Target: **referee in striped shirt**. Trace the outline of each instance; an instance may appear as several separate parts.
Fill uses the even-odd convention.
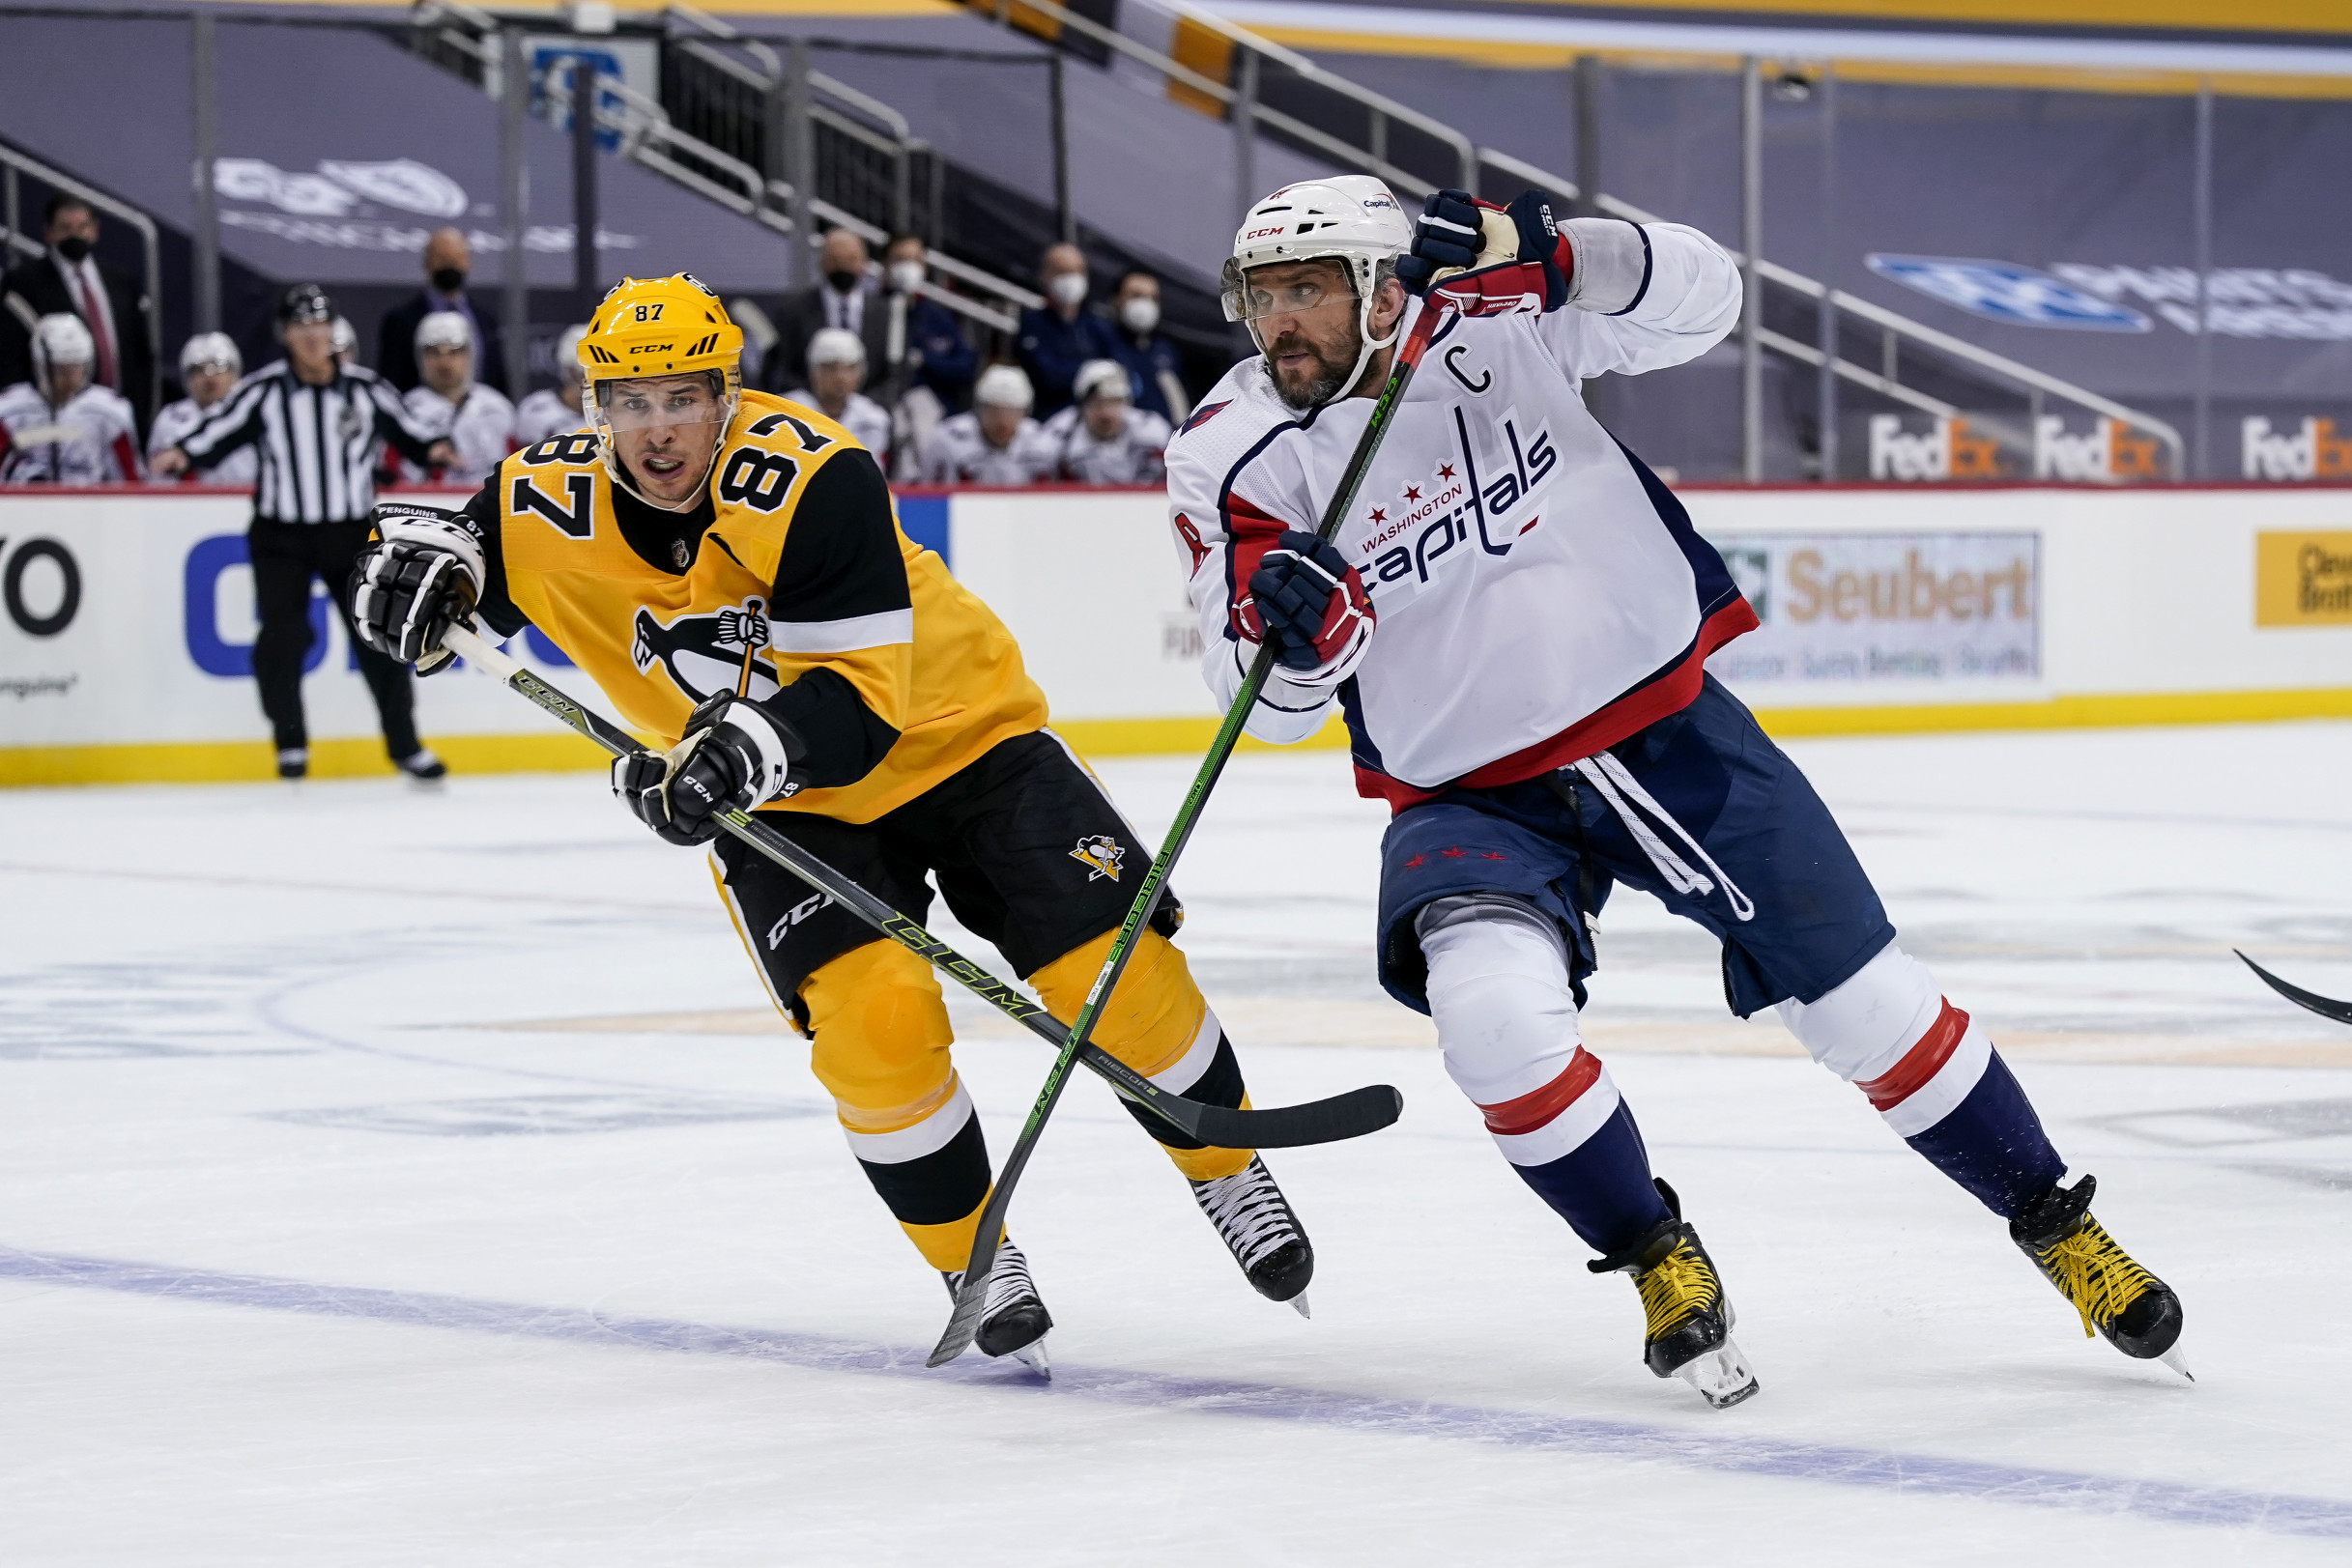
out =
[[[333,347],[334,305],[318,284],[295,284],[281,294],[276,320],[287,356],[245,377],[192,432],[153,458],[150,469],[159,476],[214,467],[238,450],[251,445],[261,458],[248,541],[260,624],[251,658],[264,711],[273,728],[278,776],[298,780],[307,772],[308,752],[300,683],[311,641],[309,607],[312,577],[323,578],[351,633],[346,585],[355,557],[367,541],[374,499],[373,465],[380,439],[420,466],[456,464],[449,442],[432,440],[411,423],[398,393],[365,367],[339,365]],[[359,666],[379,710],[388,754],[400,770],[422,781],[442,778],[446,767],[417,740],[408,668],[365,646],[354,636]]]

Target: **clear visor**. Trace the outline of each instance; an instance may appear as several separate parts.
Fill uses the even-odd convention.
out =
[[[1271,316],[1310,311],[1333,299],[1356,300],[1359,297],[1353,287],[1324,278],[1304,278],[1274,284],[1253,281],[1245,274],[1238,276],[1229,271],[1220,294],[1225,320],[1232,322],[1253,323]]]
[[[723,424],[730,414],[726,402],[705,372],[668,377],[600,381],[596,387],[596,407],[599,419],[615,432],[669,427],[713,426]]]

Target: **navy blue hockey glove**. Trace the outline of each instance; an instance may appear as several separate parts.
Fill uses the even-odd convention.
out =
[[[1348,678],[1360,661],[1377,619],[1358,573],[1333,544],[1305,531],[1285,529],[1248,581],[1251,596],[1243,608],[1243,627],[1275,649],[1277,663],[1293,685],[1333,686]]]
[[[636,753],[615,759],[612,787],[628,809],[668,843],[701,844],[717,836],[720,814],[731,809],[746,811],[800,791],[808,778],[799,765],[808,752],[804,741],[789,726],[754,703],[724,693],[700,704],[690,717],[684,737],[666,754]]]
[[[1470,317],[1557,310],[1566,302],[1574,260],[1568,239],[1558,227],[1541,192],[1528,190],[1502,208],[1456,189],[1440,189],[1426,200],[1410,253],[1398,259],[1395,274],[1410,292],[1443,300]]]
[[[385,504],[374,512],[375,536],[357,556],[348,585],[355,632],[363,644],[430,675],[454,657],[441,643],[451,625],[469,622],[480,598],[487,572],[481,541],[459,514],[413,504]]]

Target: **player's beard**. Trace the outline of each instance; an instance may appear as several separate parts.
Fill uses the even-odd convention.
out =
[[[1284,405],[1303,413],[1323,406],[1349,389],[1346,383],[1361,352],[1361,328],[1351,322],[1345,342],[1338,348],[1339,358],[1335,359],[1294,327],[1266,347],[1265,357],[1270,378]],[[1302,351],[1313,356],[1317,371],[1303,384],[1286,383],[1274,362],[1278,354]]]

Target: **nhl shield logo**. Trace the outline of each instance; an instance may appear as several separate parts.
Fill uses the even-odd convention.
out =
[[[1119,880],[1126,851],[1115,840],[1107,836],[1091,836],[1079,840],[1070,855],[1089,868],[1088,882],[1106,877],[1115,882]]]

